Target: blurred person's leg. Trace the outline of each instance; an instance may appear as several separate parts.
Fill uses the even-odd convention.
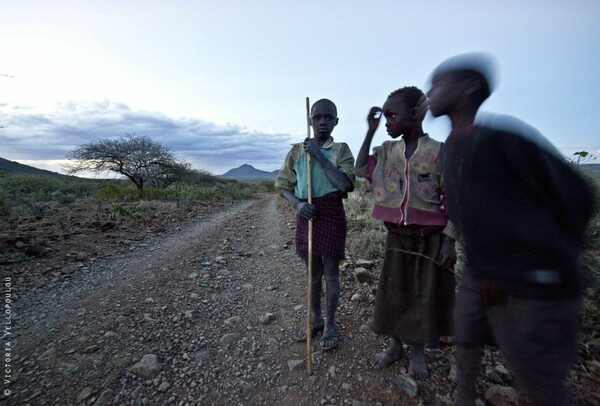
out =
[[[456,345],[457,377],[457,392],[455,406],[475,406],[477,377],[478,378],[481,353],[481,346],[487,323],[485,317],[485,310],[475,282],[469,272],[465,270],[462,275],[458,286],[454,311],[454,341]]]
[[[488,307],[487,313],[494,330],[501,351],[515,375],[517,390],[530,398],[534,405],[561,406],[569,404],[566,389],[566,377],[576,359],[577,337],[581,321],[581,302],[580,298],[560,301],[542,301],[510,297],[506,305]]]

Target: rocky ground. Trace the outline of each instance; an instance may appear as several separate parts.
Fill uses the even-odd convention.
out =
[[[3,342],[5,370],[0,403],[14,405],[295,405],[449,405],[455,388],[452,345],[445,343],[438,349],[426,350],[431,377],[418,383],[406,376],[407,358],[381,371],[370,368],[367,358],[386,347],[386,340],[369,331],[379,264],[351,257],[341,265],[342,292],[338,319],[341,341],[339,349],[324,353],[319,351],[318,340],[313,343],[313,375],[306,372],[306,344],[293,342],[292,336],[305,325],[306,281],[303,265],[294,254],[294,216],[288,207],[274,194],[266,194],[235,203],[202,205],[177,216],[167,207],[142,220],[111,216],[91,217],[86,209],[72,210],[58,218],[41,217],[5,225],[0,234],[3,292],[5,303]],[[581,359],[571,375],[570,387],[577,405],[600,405],[600,339],[593,337],[582,344]],[[515,397],[510,388],[511,374],[499,353],[487,348],[481,370],[480,393],[491,404],[511,404]]]

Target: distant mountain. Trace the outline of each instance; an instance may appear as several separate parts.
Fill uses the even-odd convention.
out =
[[[227,179],[233,179],[243,181],[251,181],[270,180],[274,180],[279,172],[279,170],[273,171],[271,172],[259,170],[248,164],[244,164],[239,167],[232,169],[221,175],[216,176]]]
[[[67,175],[65,175],[50,171],[37,168],[27,165],[21,164],[17,162],[7,160],[3,158],[0,158],[0,172],[3,171],[13,173],[50,176],[59,177],[63,177]]]

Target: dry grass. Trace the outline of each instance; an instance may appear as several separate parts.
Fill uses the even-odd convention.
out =
[[[373,219],[371,215],[373,200],[370,192],[364,189],[364,185],[359,183],[356,190],[348,195],[350,196],[345,201],[345,208],[348,220],[348,237],[347,248],[351,258],[370,259],[382,259],[386,233],[385,227],[381,221]]]

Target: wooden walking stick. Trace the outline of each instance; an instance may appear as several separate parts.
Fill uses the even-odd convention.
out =
[[[306,337],[307,349],[306,347],[307,357],[307,373],[311,376],[313,372],[312,367],[312,304],[311,300],[312,294],[312,232],[313,224],[312,219],[308,221],[308,247],[307,270],[308,277],[307,288],[307,314]],[[307,153],[307,161],[308,203],[312,204],[312,191],[311,168],[311,160],[310,154]],[[309,97],[306,97],[307,138],[310,139],[311,135],[310,112],[310,106]]]

